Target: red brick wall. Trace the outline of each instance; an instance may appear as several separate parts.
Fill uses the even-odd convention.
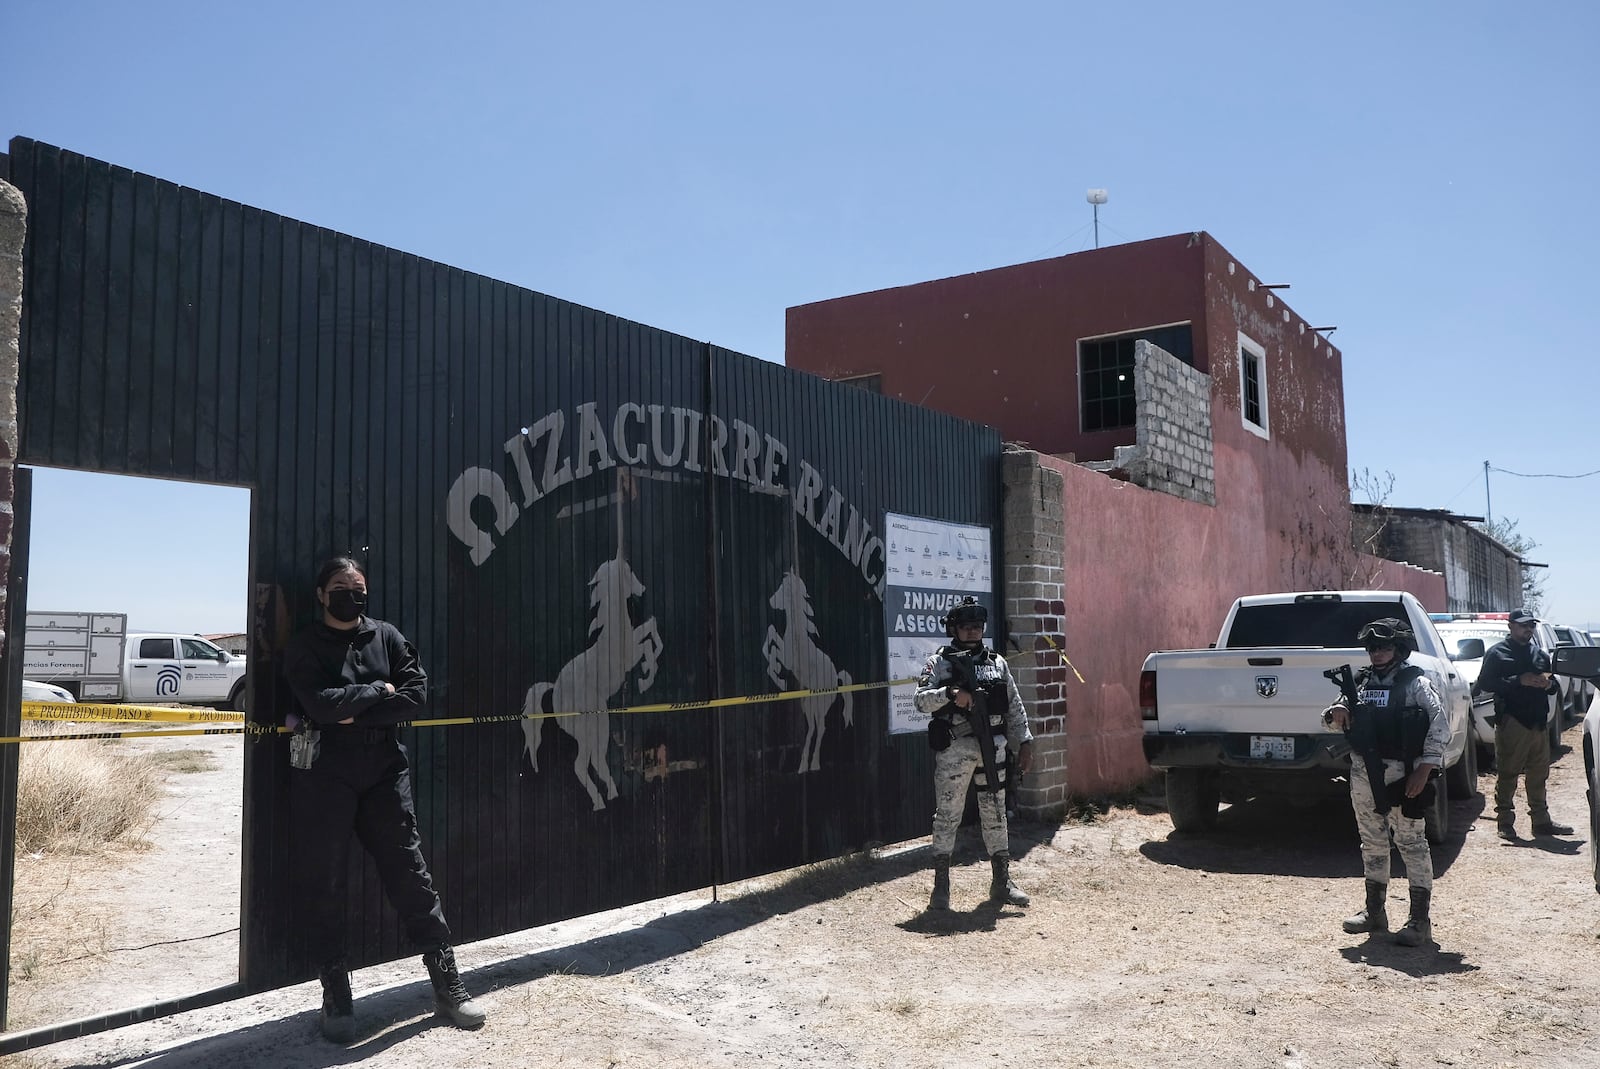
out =
[[[1046,453],[1074,453],[1080,459],[1110,459],[1116,445],[1133,443],[1133,428],[1085,433],[1078,430],[1077,342],[1081,338],[1193,320],[1198,363],[1202,349],[1204,241],[1200,235],[1179,235],[790,308],[786,316],[786,365],[831,379],[879,372],[885,394],[999,428],[1007,438]]]
[[[1139,674],[1146,654],[1159,649],[1202,648],[1215,641],[1226,611],[1237,596],[1291,590],[1364,586],[1410,590],[1431,610],[1444,603],[1444,579],[1438,574],[1347,552],[1308,570],[1306,557],[1276,531],[1263,529],[1243,493],[1258,483],[1237,451],[1218,464],[1218,506],[1214,508],[1134,486],[1050,457],[1040,460],[1063,477],[1063,553],[1066,654],[1085,681],[1067,674],[1064,737],[1068,789],[1075,795],[1094,795],[1125,789],[1151,774],[1142,754],[1138,698]],[[1324,478],[1314,467],[1301,473],[1308,479]]]

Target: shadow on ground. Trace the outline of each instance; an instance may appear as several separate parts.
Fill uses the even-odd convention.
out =
[[[862,853],[768,878],[773,881],[723,901],[712,901],[581,942],[464,971],[467,988],[479,997],[523,985],[556,973],[593,976],[614,974],[658,962],[770,919],[877,884],[893,881],[928,868],[928,852],[926,846],[884,855]],[[362,996],[356,976],[355,1013],[364,1030],[361,1039],[348,1047],[335,1046],[320,1039],[317,994],[312,987],[305,1012],[195,1040],[155,1054],[142,1053],[117,1061],[95,1064],[157,1066],[167,1069],[211,1069],[226,1065],[330,1067],[360,1063],[433,1027],[453,1027],[432,1014],[432,991],[419,965],[417,981]],[[945,935],[993,929],[998,919],[1025,915],[1019,910],[985,904],[969,912],[953,911],[924,928],[910,921],[906,930]],[[955,854],[958,866],[983,860],[975,847],[966,842]],[[981,875],[986,889],[989,875],[986,864]]]
[[[1202,833],[1170,833],[1166,839],[1148,841],[1139,848],[1146,857],[1160,864],[1217,873],[1282,875],[1315,878],[1361,876],[1362,868],[1354,818],[1348,798],[1327,798],[1311,804],[1287,805],[1276,799],[1254,799],[1229,806],[1219,813],[1215,829]],[[1442,876],[1458,857],[1486,804],[1482,794],[1450,802],[1450,830],[1443,843],[1432,846],[1435,877]],[[1396,853],[1395,872],[1404,871]]]
[[[1466,961],[1462,953],[1442,950],[1435,944],[1419,947],[1404,947],[1394,943],[1392,934],[1384,933],[1371,936],[1361,945],[1340,949],[1341,956],[1351,964],[1362,963],[1376,967],[1388,968],[1415,977],[1476,972],[1479,967]]]

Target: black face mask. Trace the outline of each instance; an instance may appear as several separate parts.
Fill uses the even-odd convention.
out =
[[[366,605],[366,597],[365,592],[352,589],[335,589],[327,592],[327,611],[330,616],[342,622],[353,622],[360,617]]]

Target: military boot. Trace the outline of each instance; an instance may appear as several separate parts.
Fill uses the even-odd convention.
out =
[[[951,857],[947,855],[934,855],[934,881],[928,907],[928,911],[947,911],[950,907],[950,879]]]
[[[435,995],[436,1011],[461,1028],[474,1029],[482,1026],[486,1020],[486,1011],[476,1004],[466,990],[459,973],[452,946],[441,945],[423,955],[422,959],[431,980]]]
[[[992,876],[990,898],[994,903],[1027,906],[1032,900],[1013,883],[1009,875],[1009,853],[999,852],[991,856]]]
[[[357,1028],[353,1012],[353,1003],[348,971],[343,960],[324,964],[319,970],[319,977],[323,991],[320,1025],[323,1036],[330,1041],[341,1044],[349,1044],[357,1038]]]
[[[1385,932],[1389,929],[1386,908],[1387,884],[1367,878],[1365,882],[1366,896],[1365,908],[1342,922],[1343,931],[1353,934],[1367,932]]]
[[[1405,924],[1395,936],[1395,942],[1401,945],[1411,947],[1420,946],[1432,941],[1430,912],[1431,898],[1431,889],[1410,887],[1410,914]]]

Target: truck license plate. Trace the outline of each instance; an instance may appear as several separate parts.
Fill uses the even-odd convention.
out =
[[[1276,736],[1260,736],[1252,735],[1250,741],[1250,757],[1255,758],[1267,758],[1292,760],[1295,755],[1294,739],[1290,737]]]

